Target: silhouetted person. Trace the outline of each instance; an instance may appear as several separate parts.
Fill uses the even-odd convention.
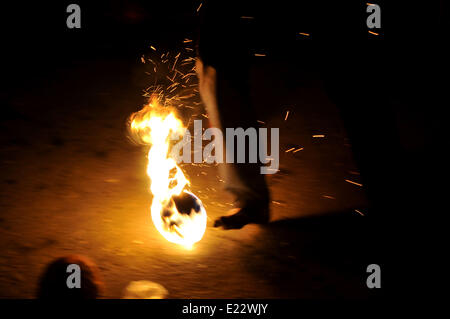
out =
[[[71,255],[66,257],[61,257],[50,263],[41,277],[40,280],[37,293],[37,297],[43,299],[95,299],[99,297],[101,290],[102,283],[101,283],[97,266],[91,260],[86,257],[77,255]],[[77,264],[80,268],[81,283],[80,288],[69,288],[67,284],[67,279],[71,274],[71,272],[67,272],[67,267],[72,264]]]
[[[236,6],[232,3],[209,1],[204,3],[202,10],[202,18],[198,48],[198,56],[196,68],[199,79],[199,91],[208,113],[211,126],[219,129],[225,134],[226,128],[241,128],[245,129],[258,127],[255,109],[251,102],[249,84],[250,56],[248,44],[246,40],[246,28],[242,25],[241,16],[242,11],[234,9],[243,9],[244,4]],[[227,216],[223,216],[216,220],[214,226],[217,227],[221,226],[226,229],[236,229],[250,223],[267,223],[269,219],[269,191],[264,176],[260,172],[261,163],[236,163],[236,158],[234,163],[224,163],[219,165],[219,170],[225,182],[225,189],[235,197],[236,210]],[[236,149],[228,149],[228,142],[224,150],[224,162],[228,153],[236,154]]]

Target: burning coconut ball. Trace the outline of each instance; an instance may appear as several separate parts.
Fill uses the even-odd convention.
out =
[[[191,192],[184,190],[181,194],[172,196],[168,205],[164,207],[161,216],[164,222],[164,227],[167,231],[175,233],[182,238],[186,236],[192,238],[192,235],[185,233],[187,229],[194,227],[192,224],[197,221],[195,220],[204,219],[206,224],[206,211],[200,199]],[[191,229],[197,233],[197,238],[200,234],[200,239],[203,234],[200,227],[198,230]]]
[[[150,146],[148,153],[147,174],[150,179],[150,191],[153,196],[151,207],[151,216],[154,224],[158,231],[169,241],[189,248],[201,239],[206,229],[207,216],[205,208],[198,197],[185,189],[190,183],[174,159],[170,157],[170,137],[172,133],[184,133],[184,127],[182,123],[170,109],[161,107],[157,99],[153,99],[142,110],[133,114],[130,120],[130,130],[142,142]]]

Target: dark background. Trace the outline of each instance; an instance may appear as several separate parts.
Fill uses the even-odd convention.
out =
[[[352,1],[343,3],[277,2],[247,6],[263,17],[259,30],[255,34],[252,45],[267,54],[264,65],[281,65],[289,70],[284,79],[287,87],[302,86],[312,78],[321,80],[327,97],[337,106],[352,147],[353,155],[365,185],[369,201],[371,225],[381,236],[374,241],[379,244],[379,253],[385,262],[392,264],[390,279],[398,277],[393,269],[402,266],[398,259],[412,250],[415,254],[417,234],[423,234],[435,225],[414,227],[412,221],[430,221],[440,205],[444,190],[437,184],[443,163],[439,151],[444,145],[444,58],[446,54],[448,5],[442,1],[419,3],[413,2],[394,4],[387,1],[376,1],[382,8],[382,27],[378,36],[369,35],[365,26],[365,1]],[[195,39],[198,32],[199,16],[195,13],[200,1],[76,1],[81,7],[81,29],[67,29],[65,10],[70,1],[48,2],[33,2],[1,4],[1,57],[2,85],[0,89],[2,117],[7,120],[17,116],[17,111],[8,102],[36,87],[43,87],[60,72],[84,62],[137,60],[150,44],[155,43],[169,50],[175,49],[185,37]],[[5,125],[2,129],[3,136],[14,133]],[[311,37],[299,37],[297,32],[311,33]],[[267,111],[269,115],[280,111],[275,108]],[[57,107],[49,112],[57,113]]]

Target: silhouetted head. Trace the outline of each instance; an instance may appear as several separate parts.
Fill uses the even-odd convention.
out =
[[[77,255],[73,255],[59,258],[48,265],[40,280],[37,293],[37,298],[48,299],[94,299],[99,297],[102,284],[99,277],[99,272],[97,267],[91,260],[86,257]],[[79,266],[79,278],[80,288],[69,288],[67,281],[69,280],[73,285],[75,273],[74,268],[68,266],[74,264]]]

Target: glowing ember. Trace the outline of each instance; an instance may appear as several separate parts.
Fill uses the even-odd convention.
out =
[[[193,194],[185,189],[190,183],[174,159],[169,157],[170,137],[172,133],[182,133],[184,129],[182,123],[169,108],[160,106],[155,97],[142,110],[133,114],[130,119],[131,132],[141,141],[149,145],[147,173],[151,181],[150,188],[153,198],[151,206],[151,214],[153,222],[158,231],[169,241],[189,248],[203,237],[206,227],[207,215],[201,201]]]

